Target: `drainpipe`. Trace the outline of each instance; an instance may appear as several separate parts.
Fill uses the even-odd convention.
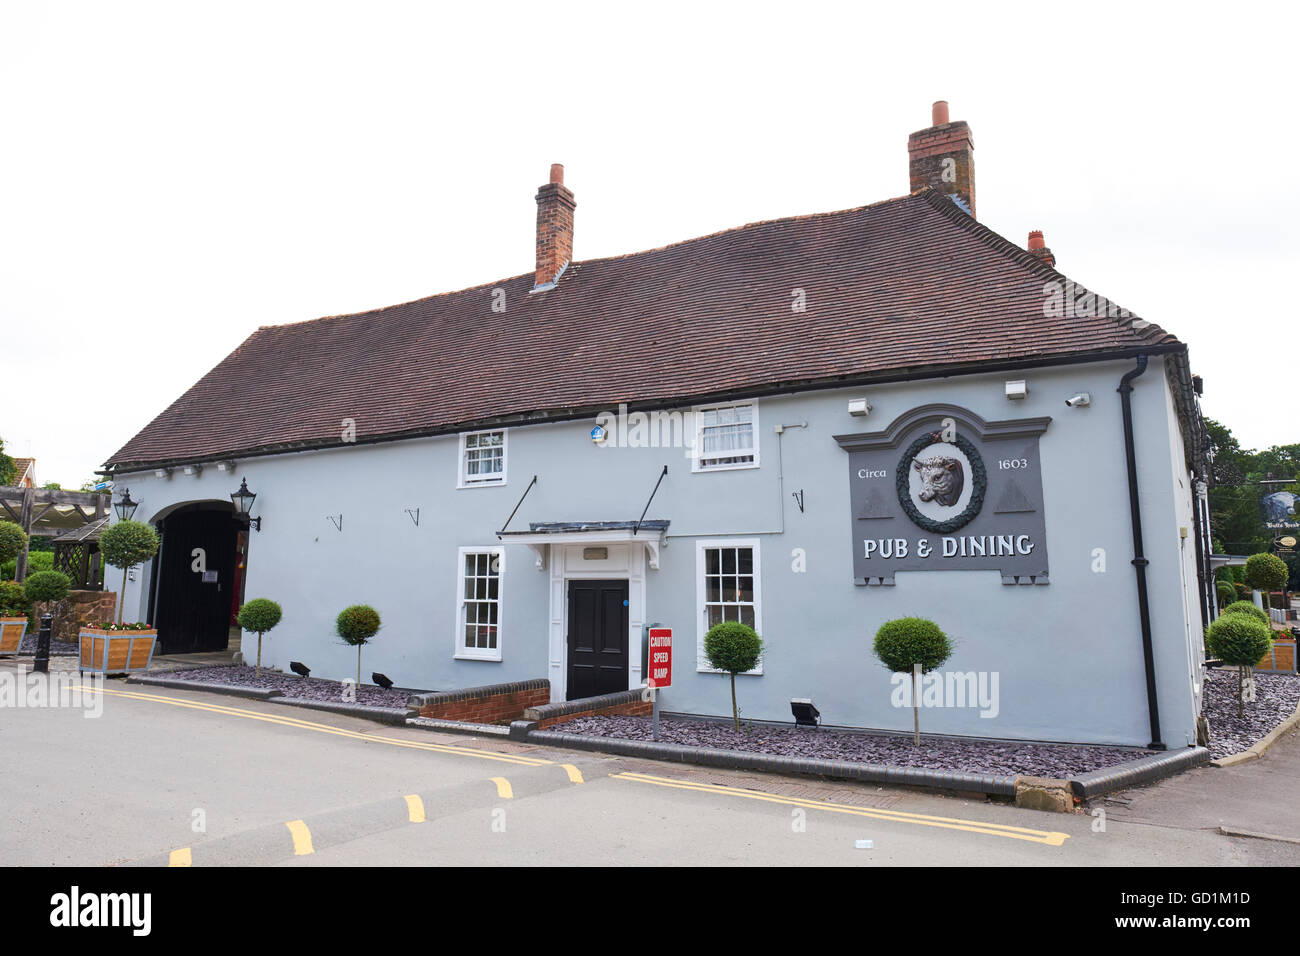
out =
[[[1146,354],[1139,354],[1135,368],[1124,375],[1118,388],[1121,398],[1133,538],[1134,557],[1131,563],[1135,567],[1151,735],[1148,749],[1165,750],[1165,745],[1161,740],[1146,570],[1149,563],[1144,554],[1137,474],[1131,399],[1133,388],[1131,382],[1146,371],[1148,360]]]

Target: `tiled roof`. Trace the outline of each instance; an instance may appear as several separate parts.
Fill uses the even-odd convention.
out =
[[[572,264],[554,289],[530,295],[533,274],[368,312],[260,329],[108,460],[118,469],[341,444],[343,419],[355,420],[358,441],[451,431],[484,423],[571,417],[627,403],[643,407],[876,379],[950,373],[967,368],[1182,348],[1176,339],[1153,324],[1104,316],[1044,316],[1044,284],[1066,278],[964,213],[941,195],[926,189],[910,196],[844,211],[763,222],[639,253]],[[792,311],[798,288],[806,295],[806,312]],[[505,291],[505,312],[492,310],[497,289]]]

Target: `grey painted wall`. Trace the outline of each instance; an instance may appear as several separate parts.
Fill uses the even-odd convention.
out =
[[[647,618],[675,629],[675,683],[661,698],[668,710],[718,715],[730,710],[726,678],[695,671],[694,649],[703,615],[697,604],[697,538],[756,537],[761,541],[761,631],[767,646],[762,675],[739,678],[740,705],[748,718],[789,720],[789,698],[812,696],[829,724],[909,730],[912,712],[892,706],[890,676],[870,655],[873,633],[885,619],[917,614],[937,621],[957,642],[946,670],[997,672],[998,716],[983,719],[976,708],[923,709],[924,731],[1001,737],[1145,744],[1149,738],[1117,381],[1132,363],[1122,362],[798,394],[760,400],[760,468],[695,474],[681,449],[600,447],[589,439],[590,421],[512,428],[508,440],[508,482],[502,487],[457,489],[458,441],[454,436],[242,460],[233,475],[207,466],[200,477],[120,475],[116,487],[130,486],[144,521],[182,501],[226,500],[242,475],[255,492],[264,530],[251,533],[247,597],[269,596],[284,605],[284,622],[265,640],[264,661],[284,669],[291,658],[309,663],[315,675],[342,678],[354,673],[356,654],[333,637],[333,618],[348,603],[372,603],[385,625],[364,655],[364,672],[383,671],[403,685],[442,689],[548,675],[549,570],[538,571],[531,547],[507,547],[500,662],[453,660],[459,547],[499,544],[496,534],[534,473],[539,479],[510,528],[540,521],[636,519],[665,463],[670,469],[646,517],[671,520],[659,570],[647,570]],[[1007,587],[996,571],[899,572],[894,588],[853,585],[848,468],[832,435],[882,429],[903,412],[931,401],[959,404],[988,420],[1050,415],[1040,448],[1051,584]],[[1200,642],[1191,523],[1191,492],[1161,359],[1135,385],[1134,406],[1163,737],[1172,748],[1194,742]],[[149,572],[144,568],[126,594],[127,616],[144,617]],[[1007,401],[1003,382],[1023,376],[1030,383],[1027,400]],[[779,488],[777,423],[806,423],[781,437],[785,490]],[[847,401],[866,396],[874,408],[867,419],[848,416]],[[1065,397],[1090,390],[1092,406],[1068,409]],[[794,549],[804,549],[806,572],[794,571]],[[1105,571],[1094,571],[1096,548],[1105,551]],[[806,509],[801,514],[790,493],[802,490]],[[418,528],[403,510],[419,507]],[[343,514],[343,532],[326,519]]]

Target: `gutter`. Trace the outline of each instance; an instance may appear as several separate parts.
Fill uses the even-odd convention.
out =
[[[1165,744],[1161,740],[1146,570],[1149,563],[1144,554],[1134,437],[1131,397],[1133,390],[1132,381],[1146,372],[1148,361],[1147,354],[1138,354],[1136,367],[1122,377],[1117,391],[1121,394],[1122,414],[1134,549],[1133,564],[1136,576],[1151,736],[1150,750],[1166,750]]]

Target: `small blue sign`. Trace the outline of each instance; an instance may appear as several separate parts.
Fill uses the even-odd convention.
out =
[[[591,430],[589,434],[592,441],[596,443],[603,443],[606,439],[606,431],[604,427],[596,424]]]

